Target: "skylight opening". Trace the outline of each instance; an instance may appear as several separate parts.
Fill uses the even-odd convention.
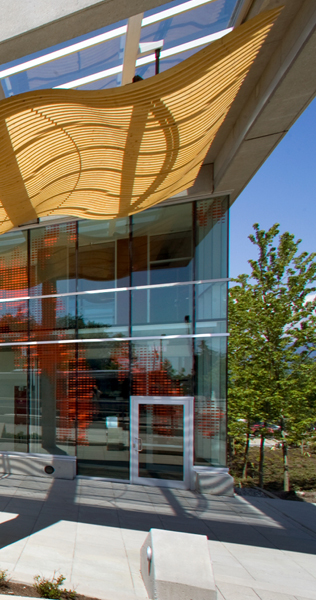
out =
[[[0,76],[6,97],[29,91],[48,88],[61,89],[72,89],[76,88],[95,89],[115,87],[121,84],[127,24],[122,21],[111,29],[101,30],[91,37],[83,36],[73,43],[58,46],[48,52],[27,57],[21,62],[8,63],[0,72]],[[175,0],[162,7],[147,11],[142,21],[142,29],[141,40],[148,41],[165,38],[165,46],[161,53],[162,71],[185,58],[185,53],[199,48],[227,34],[232,28],[227,27],[238,0],[190,0],[184,1]],[[152,68],[147,69],[155,60],[154,54],[137,58],[136,67],[141,69],[141,75],[146,78],[152,74]],[[180,56],[172,61],[164,60],[174,56]]]
[[[120,36],[126,34],[127,29],[127,25],[115,29],[74,44],[62,49],[49,53],[45,55],[14,66],[4,70],[0,71],[0,79],[8,77],[21,72],[44,64],[90,47]]]

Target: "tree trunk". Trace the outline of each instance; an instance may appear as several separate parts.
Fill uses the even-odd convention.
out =
[[[265,433],[263,432],[262,431],[261,436],[260,450],[259,469],[259,487],[263,488],[264,482],[264,451]]]
[[[288,463],[288,449],[287,442],[285,436],[285,425],[284,420],[282,417],[281,424],[282,448],[283,454],[283,477],[284,491],[289,493],[290,489],[289,466]]]
[[[245,444],[244,461],[243,466],[242,477],[243,479],[247,478],[247,473],[248,459],[250,443],[250,431],[248,427],[247,433],[246,446]]]
[[[230,436],[228,436],[227,440],[228,456],[230,467],[232,464],[232,441]]]
[[[289,492],[290,490],[289,465],[288,467],[288,449],[286,440],[283,440],[282,444],[283,456],[283,464],[284,478],[283,476],[284,482],[284,491]]]

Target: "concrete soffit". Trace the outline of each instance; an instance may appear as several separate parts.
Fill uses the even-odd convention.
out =
[[[284,4],[284,8],[244,83],[224,123],[218,133],[203,164],[213,163],[214,173],[214,192],[219,193],[232,188],[231,203],[235,200],[285,134],[315,96],[316,92],[316,5],[314,0],[306,0],[302,2],[294,0],[259,0],[253,2],[247,13],[247,20],[260,12]]]

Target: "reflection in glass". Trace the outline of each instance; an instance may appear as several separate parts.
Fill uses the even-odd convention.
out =
[[[227,278],[227,253],[228,219],[228,199],[226,197],[209,200],[197,201],[196,206],[196,280],[208,279]]]
[[[30,349],[30,452],[45,453],[60,455],[75,455],[75,437],[77,381],[76,370],[77,359],[75,344],[40,344]]]
[[[141,33],[141,42],[164,39],[164,49],[170,49],[178,46],[209,35],[213,33],[228,28],[230,19],[236,4],[236,0],[221,0],[217,2],[211,2],[182,13],[175,15],[168,19],[154,23],[142,28]],[[182,52],[161,60],[160,67],[161,72],[177,64],[196,52],[202,48],[200,46],[187,52]],[[155,74],[155,66],[151,64],[138,67],[136,72],[144,78],[149,78]],[[155,14],[167,8],[164,4],[162,7],[156,7],[145,12],[145,18],[150,15]],[[175,2],[167,6],[169,7],[174,6]],[[177,1],[176,5],[181,3]]]
[[[79,337],[108,337],[127,336],[129,331],[129,294],[127,291],[109,292],[97,294],[78,295],[78,329]]]
[[[116,66],[122,63],[125,40],[125,34],[90,46],[54,59],[6,78],[3,81],[6,96],[14,95],[36,89],[51,88]],[[113,24],[90,33],[80,36],[64,43],[47,48],[40,53],[43,56],[59,50],[67,49],[67,47],[105,33],[113,29]],[[40,57],[38,52],[24,57],[23,62]],[[114,27],[118,28],[126,24],[126,19],[116,23]],[[2,65],[2,69],[15,65],[16,61]],[[120,85],[119,76],[116,81],[116,85]]]
[[[164,340],[163,339],[138,342],[132,342],[132,394],[136,396],[179,396],[192,395],[192,388],[193,380],[192,371],[193,367],[192,346],[192,339]]]
[[[112,221],[87,221],[79,222],[78,229],[78,291],[93,290],[129,286],[129,226],[128,219],[123,218]]]
[[[0,447],[2,451],[10,451],[27,452],[27,434],[28,412],[27,383],[27,349],[20,346],[15,348],[5,347],[0,348],[1,379],[0,394]]]
[[[171,480],[183,480],[184,472],[183,464],[184,444],[184,408],[182,405],[154,404],[139,404],[139,440],[140,444],[138,458],[139,456],[139,476],[142,477]]]
[[[0,237],[0,344],[20,344],[10,347],[0,346],[0,367],[2,385],[0,393],[0,439],[2,449],[75,455],[77,445],[80,474],[129,479],[129,396],[192,396],[196,392],[195,417],[195,446],[196,465],[225,465],[226,377],[226,338],[196,339],[189,337],[168,339],[167,335],[180,336],[226,332],[226,304],[227,282],[192,284],[193,279],[225,278],[227,274],[227,198],[196,202],[188,203],[153,209],[126,219],[111,221],[91,221],[54,225],[6,234]],[[169,434],[163,433],[162,421],[169,432],[172,412],[163,418],[162,408],[153,413],[147,404],[141,416],[147,456],[140,469],[148,476],[160,477],[159,469],[165,469],[165,477],[182,476],[182,463],[175,460],[173,451],[166,450],[168,444],[177,446],[176,455],[179,459],[183,433],[174,433],[174,444],[166,441]],[[157,286],[130,290],[130,264],[133,264],[132,285]],[[148,446],[151,435],[156,436],[152,451]],[[196,230],[193,234],[193,214],[196,214]],[[29,341],[38,343],[31,347],[22,345]],[[117,342],[108,338],[122,338],[122,342]],[[142,338],[124,341],[129,336]],[[105,342],[87,342],[97,338]],[[195,343],[195,365],[192,357]],[[151,458],[156,447],[156,459]]]
[[[17,341],[26,342],[28,339],[28,310],[27,301],[14,301],[12,302],[0,302],[0,342],[19,342]]]
[[[192,333],[192,285],[182,286],[175,286],[132,291],[132,332],[134,336],[145,335],[149,335],[180,334],[184,335]]]
[[[27,231],[11,232],[0,236],[0,298],[14,298],[28,295],[28,283],[27,260]]]
[[[196,324],[196,333],[226,333],[227,321],[226,313],[227,309],[227,282],[219,283],[196,284],[195,288]]]
[[[153,209],[145,213],[136,214],[133,218],[132,265],[133,264],[132,285],[140,285],[157,284],[181,281],[192,281],[192,260],[193,256],[192,241],[192,204],[183,204],[185,205]]]
[[[49,295],[59,293],[67,293],[75,291],[76,266],[75,253],[76,231],[76,223],[66,223],[68,224],[51,225],[46,227],[30,230],[31,259],[30,270],[30,295]]]
[[[52,296],[44,298],[37,298],[29,300],[30,328],[30,335],[31,339],[39,340],[58,339],[67,339],[75,337],[76,325],[76,300],[75,296],[64,296],[60,297]]]
[[[201,465],[226,466],[226,346],[227,342],[225,337],[216,337],[209,339],[196,339],[195,346],[196,384],[197,392],[195,398],[195,465]]]
[[[129,479],[129,346],[127,342],[109,342],[105,344],[80,344],[78,348],[78,418],[77,441],[78,473],[83,474],[124,479]]]

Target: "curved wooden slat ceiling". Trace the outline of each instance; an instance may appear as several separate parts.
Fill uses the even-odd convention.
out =
[[[0,104],[0,233],[37,218],[50,215],[68,215],[91,219],[110,219],[136,213],[156,204],[191,186],[194,182],[204,158],[242,83],[280,10],[265,12],[176,66],[150,79],[122,87],[102,91],[49,90],[31,92],[4,100]]]

